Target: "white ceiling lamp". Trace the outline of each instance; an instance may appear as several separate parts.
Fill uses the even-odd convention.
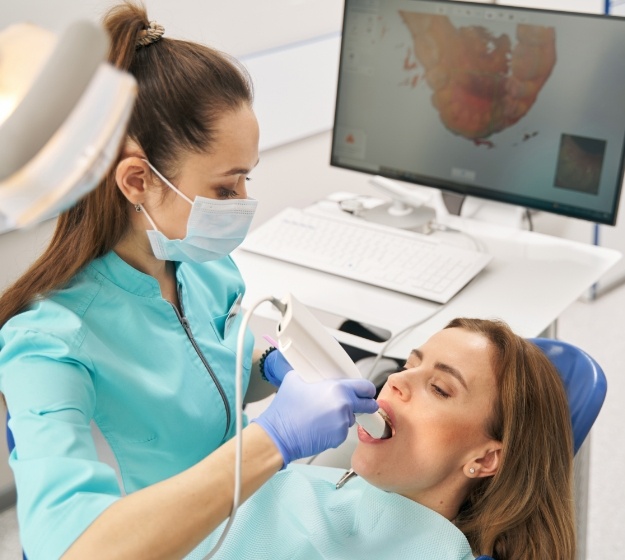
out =
[[[116,69],[106,61],[109,44],[108,36],[102,28],[89,21],[76,21],[69,26],[58,37],[52,32],[30,24],[15,24],[0,32],[0,230],[25,227],[50,217],[69,207],[97,185],[117,155],[136,96],[136,82],[132,76]]]

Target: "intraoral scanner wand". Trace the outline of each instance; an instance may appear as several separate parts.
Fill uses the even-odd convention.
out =
[[[338,342],[314,316],[307,307],[300,302],[290,293],[281,302],[283,306],[281,319],[277,326],[277,340],[279,349],[291,365],[303,379],[310,382],[325,379],[362,378],[360,371]],[[386,414],[379,410],[372,414],[356,414],[356,422],[372,436],[377,439],[385,439],[391,437],[392,433]]]

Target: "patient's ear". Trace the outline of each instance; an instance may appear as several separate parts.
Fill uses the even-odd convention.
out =
[[[484,449],[483,453],[480,457],[476,457],[472,462],[465,467],[465,470],[469,472],[472,478],[476,478],[489,477],[495,475],[500,465],[502,445],[501,442],[491,441],[489,445]]]

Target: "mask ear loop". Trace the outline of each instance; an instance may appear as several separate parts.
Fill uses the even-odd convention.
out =
[[[177,188],[166,178],[146,159],[143,160],[159,178],[180,196],[190,204],[193,205],[193,201],[192,201],[183,193]]]
[[[141,209],[140,210],[146,217],[152,227],[152,229],[158,232],[159,231],[155,223],[145,209],[142,204],[139,204],[135,206]]]

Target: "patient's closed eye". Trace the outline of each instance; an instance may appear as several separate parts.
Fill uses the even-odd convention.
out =
[[[452,395],[435,383],[430,382],[429,385],[433,393],[438,397],[446,399],[451,397]],[[416,367],[420,364],[415,364],[406,362],[400,371],[407,371]],[[411,359],[415,356],[413,355]]]
[[[450,397],[451,395],[442,389],[437,385],[433,383],[429,383],[433,391],[436,395],[446,399]]]

